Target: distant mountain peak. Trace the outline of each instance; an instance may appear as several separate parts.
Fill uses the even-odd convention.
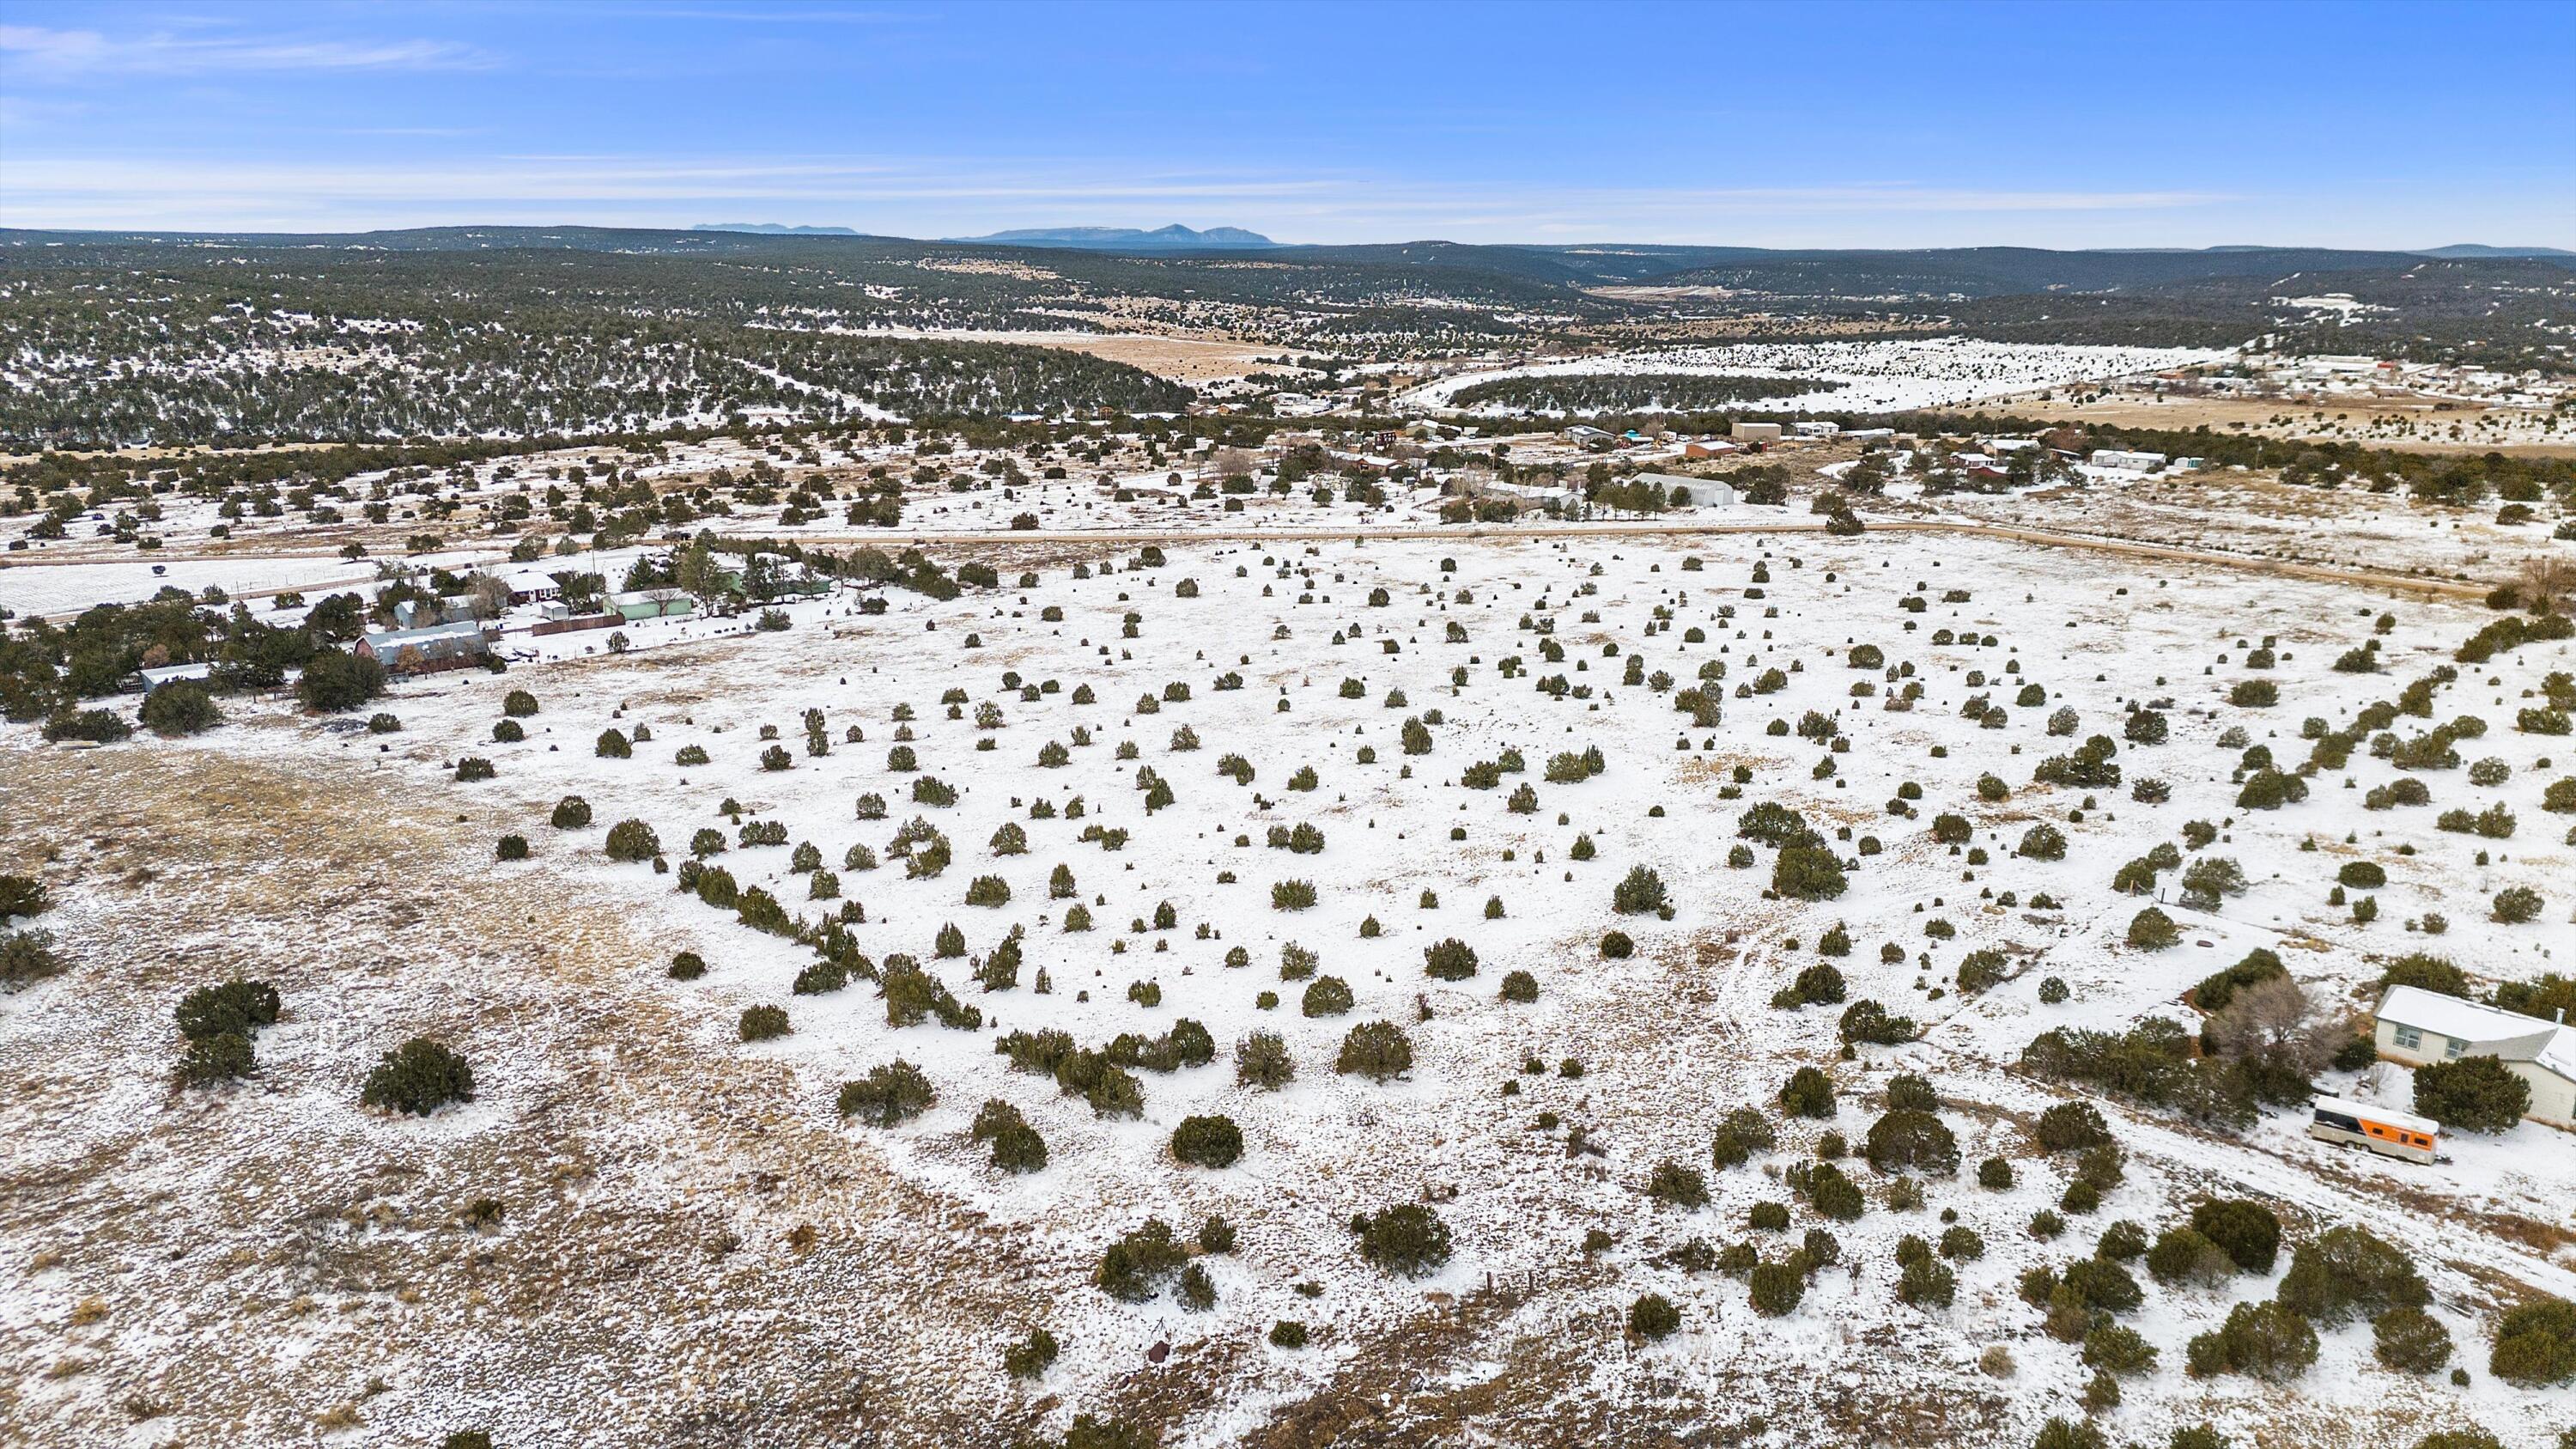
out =
[[[1111,227],[1065,227],[1012,229],[981,236],[943,238],[947,241],[998,245],[1100,249],[1266,248],[1280,245],[1267,237],[1248,230],[1222,226],[1198,230],[1176,223],[1152,230]]]
[[[789,225],[769,222],[741,223],[703,223],[692,226],[690,230],[700,232],[746,233],[768,235],[815,235],[856,236],[861,234],[850,227],[833,226]]]
[[[2448,259],[2480,258],[2484,259],[2557,258],[2576,256],[2576,252],[2545,246],[2512,247],[2477,244],[2455,244],[2424,250],[2423,255]]]

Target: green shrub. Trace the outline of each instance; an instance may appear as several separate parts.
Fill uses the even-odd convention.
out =
[[[1182,1162],[1214,1169],[1224,1169],[1240,1159],[1243,1149],[1242,1133],[1230,1117],[1220,1115],[1194,1115],[1184,1119],[1172,1134],[1171,1149],[1174,1157]]]
[[[1301,1014],[1310,1019],[1347,1013],[1356,1002],[1348,983],[1338,976],[1326,975],[1317,978],[1306,987],[1301,999]]]
[[[2155,906],[2141,909],[2132,919],[2126,931],[2126,940],[2132,947],[2150,951],[2166,949],[2180,943],[2180,930],[2171,917]]]
[[[1237,1083],[1266,1091],[1279,1090],[1293,1081],[1295,1074],[1294,1061],[1280,1036],[1274,1032],[1256,1031],[1239,1040],[1235,1047]]]
[[[2514,886],[2498,891],[2491,901],[2491,918],[2499,923],[2522,924],[2537,919],[2545,905],[2545,900],[2538,892],[2528,887]]]
[[[2500,1319],[2488,1371],[2510,1383],[2533,1389],[2576,1381],[2576,1303],[2545,1296],[2508,1310]]]
[[[1507,973],[1502,980],[1499,995],[1501,1000],[1523,1004],[1534,1002],[1538,999],[1539,991],[1534,975],[1524,970],[1514,970]]]
[[[2514,1127],[2530,1108],[2530,1083],[2506,1068],[2496,1057],[2480,1055],[2421,1066],[2414,1070],[2415,1109],[2451,1130],[2498,1134]]]
[[[213,728],[222,722],[222,715],[211,694],[203,685],[190,681],[172,681],[152,690],[145,698],[139,712],[141,723],[156,734],[168,738],[194,734]]]
[[[2392,1307],[2379,1315],[2373,1325],[2374,1355],[2380,1364],[2396,1371],[2425,1376],[2439,1371],[2448,1364],[2453,1352],[2453,1340],[2446,1326],[2419,1307]]]
[[[1651,1292],[1639,1296],[1632,1304],[1627,1317],[1628,1331],[1637,1337],[1649,1341],[1659,1341],[1677,1331],[1680,1326],[1680,1311],[1664,1296]]]
[[[1455,938],[1447,938],[1424,950],[1426,975],[1446,981],[1464,980],[1475,975],[1479,964],[1475,951],[1462,941]]]
[[[1355,1025],[1346,1034],[1336,1058],[1337,1073],[1364,1075],[1379,1084],[1409,1071],[1414,1063],[1410,1039],[1394,1023],[1381,1020]]]
[[[256,1068],[254,1047],[248,1036],[230,1032],[190,1039],[176,1072],[177,1080],[184,1086],[208,1086],[249,1076]]]
[[[1432,1209],[1420,1204],[1403,1204],[1372,1215],[1356,1216],[1353,1221],[1362,1256],[1386,1274],[1417,1278],[1431,1273],[1447,1262],[1452,1252],[1451,1232]]]
[[[448,1103],[473,1101],[473,1072],[464,1058],[445,1046],[426,1037],[414,1037],[384,1056],[363,1083],[360,1099],[363,1105],[424,1117]]]
[[[12,993],[62,973],[67,965],[54,949],[52,933],[34,929],[28,929],[0,935],[0,992]]]
[[[2408,1253],[2358,1226],[2341,1225],[2329,1229],[2295,1249],[2291,1266],[2275,1294],[2282,1305],[2324,1327],[2337,1327],[2357,1317],[2374,1318],[2395,1307],[2420,1308],[2430,1302],[2431,1293]]]
[[[2107,1449],[2107,1441],[2101,1429],[2089,1420],[2070,1420],[2060,1417],[2051,1417],[2034,1436],[2032,1449]]]
[[[1648,1196],[1657,1201],[1688,1209],[1705,1205],[1709,1198],[1704,1174],[1666,1158],[1651,1171],[1647,1187]]]
[[[2041,1149],[2050,1152],[2079,1150],[2109,1143],[2111,1139],[2108,1126],[2098,1111],[2088,1103],[2068,1102],[2052,1106],[2042,1113],[2037,1124],[2036,1137]]]
[[[76,710],[65,708],[50,716],[42,726],[41,735],[49,743],[80,741],[95,743],[113,743],[130,738],[133,729],[118,714],[102,709]]]
[[[385,670],[376,660],[335,649],[322,649],[307,660],[295,690],[299,701],[309,711],[330,713],[352,710],[380,695],[384,690]]]
[[[872,1067],[863,1078],[845,1083],[838,1093],[839,1114],[877,1127],[892,1127],[919,1116],[937,1101],[937,1091],[917,1067],[899,1058],[893,1062]]]
[[[1768,1119],[1757,1109],[1749,1107],[1729,1108],[1713,1135],[1712,1159],[1716,1167],[1727,1168],[1743,1165],[1755,1152],[1769,1152],[1776,1144],[1775,1134]]]
[[[1875,1170],[1885,1173],[1916,1171],[1945,1176],[1955,1174],[1961,1158],[1954,1133],[1930,1111],[1902,1108],[1885,1113],[1869,1128],[1864,1155]]]
[[[1832,1118],[1836,1114],[1837,1106],[1833,1082],[1827,1074],[1814,1066],[1802,1066],[1795,1071],[1781,1089],[1778,1099],[1784,1111],[1793,1116],[1818,1119]]]
[[[1648,866],[1636,865],[1614,888],[1613,909],[1621,914],[1636,914],[1661,911],[1667,904],[1666,888],[1659,874]]]
[[[1837,899],[1847,888],[1846,878],[1831,850],[1823,846],[1800,842],[1784,846],[1775,860],[1772,888],[1782,895],[1797,900],[1815,901]]]
[[[1042,1327],[1031,1330],[1027,1338],[1005,1349],[1003,1363],[1007,1374],[1013,1379],[1030,1380],[1040,1378],[1059,1356],[1060,1350],[1056,1339]]]
[[[1305,1347],[1309,1338],[1308,1329],[1303,1322],[1283,1319],[1275,1321],[1267,1337],[1269,1342],[1276,1347],[1293,1350]]]
[[[586,799],[578,795],[567,795],[558,801],[550,816],[550,824],[557,829],[576,829],[588,827],[592,818],[591,808]]]
[[[790,1033],[790,1026],[787,1012],[781,1007],[766,1004],[747,1007],[741,1012],[738,1023],[738,1038],[745,1042],[756,1042],[777,1039]]]
[[[1186,1262],[1187,1253],[1169,1225],[1158,1218],[1151,1218],[1110,1245],[1095,1272],[1094,1283],[1112,1296],[1126,1302],[1149,1302]]]
[[[2196,1205],[2191,1216],[2191,1227],[2228,1255],[2241,1271],[2259,1276],[2268,1275],[2274,1268],[2281,1234],[2278,1218],[2270,1209],[2252,1201],[2237,1199],[2212,1199]]]
[[[1955,1301],[1956,1273],[1952,1268],[1932,1258],[1918,1257],[1904,1266],[1899,1277],[1898,1298],[1909,1305],[1947,1308]]]
[[[2205,1287],[2216,1286],[2238,1270],[2234,1261],[2223,1248],[2190,1226],[2175,1226],[2160,1234],[2146,1255],[2147,1270],[2159,1283]]]
[[[2238,1302],[2215,1335],[2219,1343],[2214,1359],[2226,1371],[2239,1373],[2273,1384],[2290,1382],[2303,1376],[2318,1358],[2318,1338],[2305,1319],[2273,1302]],[[2196,1370],[2214,1357],[2196,1338],[2191,1346]]]
[[[1749,1277],[1751,1305],[1757,1314],[1766,1317],[1781,1317],[1794,1311],[1802,1299],[1806,1284],[1804,1275],[1794,1267],[1783,1263],[1762,1263],[1752,1268]]]
[[[611,860],[633,862],[653,859],[661,854],[661,845],[655,832],[644,821],[629,818],[611,827],[605,841],[604,850]]]
[[[174,1022],[183,1037],[193,1042],[221,1035],[237,1035],[246,1039],[278,1020],[283,1006],[279,992],[268,982],[236,979],[219,985],[196,988],[185,995],[174,1009]]]

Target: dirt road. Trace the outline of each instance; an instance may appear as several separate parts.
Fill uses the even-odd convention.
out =
[[[1209,543],[1302,543],[1429,538],[1486,541],[1545,539],[1686,537],[1750,534],[1822,533],[1822,519],[1798,517],[1765,521],[1692,522],[1630,521],[1505,526],[1465,525],[1433,529],[1417,525],[1368,525],[1336,528],[1088,529],[954,533],[891,531],[799,535],[795,543],[831,548],[863,545],[956,549],[1083,545],[1115,547]],[[2047,547],[2081,549],[2132,559],[2223,567],[2290,578],[2376,588],[2436,598],[2483,598],[2490,584],[2316,564],[2102,536],[1957,520],[1876,520],[1866,525],[1873,532],[1945,533],[1995,538]],[[301,585],[242,592],[236,598],[263,598],[319,585]],[[721,535],[731,541],[750,541],[754,536]],[[47,617],[67,621],[78,610]]]

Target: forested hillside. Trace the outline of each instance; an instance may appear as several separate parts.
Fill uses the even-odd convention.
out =
[[[1468,246],[1442,242],[1140,254],[857,238],[556,228],[447,228],[338,237],[0,233],[0,445],[15,449],[211,442],[496,437],[648,430],[773,409],[799,419],[1186,408],[1191,391],[1141,370],[1068,351],[896,337],[890,331],[1161,332],[1322,349],[1358,362],[1680,336],[1715,316],[1749,339],[1852,324],[1891,337],[1957,335],[2015,342],[2230,346],[2268,335],[2284,351],[2348,351],[2514,367],[2566,368],[2576,272],[2560,261],[2262,249],[2205,252],[2071,253],[2006,248],[1907,252],[1762,252],[1738,248]]]

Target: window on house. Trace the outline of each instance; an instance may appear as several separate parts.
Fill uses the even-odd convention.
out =
[[[2419,1047],[2421,1043],[2421,1031],[2416,1027],[2401,1025],[2396,1027],[2393,1036],[2394,1044],[2398,1047],[2411,1050]]]
[[[2456,1060],[2462,1055],[2467,1043],[2460,1039],[2452,1038],[2445,1038],[2445,1060]]]

